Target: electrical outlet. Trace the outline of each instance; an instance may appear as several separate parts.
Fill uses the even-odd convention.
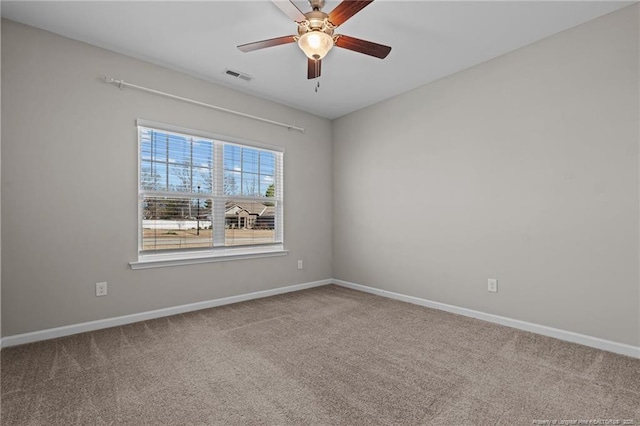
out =
[[[489,278],[488,281],[488,285],[487,290],[490,292],[497,292],[498,290],[498,281],[497,279]]]
[[[106,296],[107,294],[107,282],[98,282],[100,283],[96,283],[96,296]]]
[[[299,270],[303,269],[303,260],[298,260],[298,262],[297,266]]]

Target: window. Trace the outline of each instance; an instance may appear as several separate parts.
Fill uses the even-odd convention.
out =
[[[283,153],[274,149],[268,149],[197,132],[165,126],[158,128],[142,124],[138,120],[139,158],[139,260],[155,260],[161,255],[163,259],[172,258],[216,257],[271,252],[283,249],[283,207],[282,184]]]

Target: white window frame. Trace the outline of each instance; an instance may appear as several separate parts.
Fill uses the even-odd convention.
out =
[[[141,119],[136,120],[138,149],[137,155],[138,173],[137,179],[138,193],[138,224],[137,228],[138,238],[138,260],[130,263],[131,269],[142,269],[255,258],[281,256],[289,254],[284,247],[284,193],[283,189],[284,149],[280,147],[202,131]],[[142,188],[140,167],[141,159],[140,133],[143,128],[193,137],[208,139],[213,141],[213,194],[205,198],[213,198],[212,221],[214,231],[212,247],[195,250],[175,251],[164,253],[143,254],[142,245],[143,219],[142,199],[150,195],[160,195],[173,196],[170,192],[160,193],[156,191],[147,191]],[[275,202],[275,243],[266,245],[225,246],[225,207],[227,199],[240,199],[250,201],[265,201],[265,197],[250,197],[224,194],[224,185],[223,150],[225,145],[231,145],[261,150],[275,153],[274,187],[275,191],[274,197],[267,200]],[[174,195],[198,198],[198,194],[175,193]]]

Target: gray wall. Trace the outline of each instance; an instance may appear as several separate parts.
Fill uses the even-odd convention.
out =
[[[331,278],[331,125],[330,121],[140,61],[9,21],[2,21],[2,261],[2,331],[4,336],[313,281]],[[127,263],[137,259],[137,160],[136,117],[285,147],[285,247],[290,250],[289,256],[132,271]],[[131,90],[120,90],[98,79],[106,75],[236,110],[306,127],[306,134]],[[108,281],[108,297],[95,298],[95,282]],[[297,259],[305,260],[305,269],[297,270]]]
[[[436,82],[336,120],[333,127],[334,207],[334,278],[571,331],[633,345],[640,345],[639,266],[639,206],[638,5],[634,5]],[[488,277],[499,279],[499,293],[487,293]]]

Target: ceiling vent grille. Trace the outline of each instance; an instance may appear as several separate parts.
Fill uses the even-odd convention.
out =
[[[228,75],[228,76],[240,79],[244,81],[249,82],[253,79],[253,77],[245,73],[229,69],[224,70],[224,74]]]

